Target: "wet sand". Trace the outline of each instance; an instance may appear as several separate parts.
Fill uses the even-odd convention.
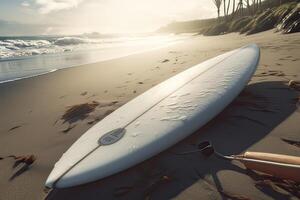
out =
[[[235,162],[231,163],[213,158],[206,159],[197,154],[180,157],[177,153],[195,148],[196,144],[204,140],[212,141],[217,150],[225,154],[237,154],[247,150],[286,154],[300,156],[300,148],[292,142],[287,142],[282,139],[300,141],[300,105],[299,100],[300,92],[288,86],[290,80],[300,81],[300,34],[283,35],[268,31],[246,37],[238,34],[210,37],[196,36],[184,42],[158,50],[107,61],[57,71],[46,75],[0,84],[0,158],[0,199],[43,199],[48,194],[44,190],[44,183],[54,164],[73,142],[88,129],[108,114],[141,93],[164,80],[198,63],[230,50],[240,47],[249,43],[257,43],[261,48],[261,60],[257,71],[249,84],[236,100],[207,125],[186,139],[151,159],[125,171],[97,182],[73,188],[53,191],[47,199],[128,199],[143,199],[147,198],[158,199],[230,199],[229,197],[256,199],[287,199],[294,195],[281,189],[275,190],[266,185],[257,185],[257,177],[250,173],[241,165]],[[34,155],[33,163],[26,167],[23,162],[14,167],[16,156],[27,156]],[[76,117],[63,118],[66,111],[77,105]]]

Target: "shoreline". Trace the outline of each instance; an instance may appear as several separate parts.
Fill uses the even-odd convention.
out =
[[[113,176],[84,186],[56,191],[50,199],[62,199],[66,198],[79,199],[86,198],[95,199],[100,196],[107,199],[119,199],[113,195],[117,187],[134,185],[141,180],[145,183],[122,198],[141,199],[146,185],[156,177],[143,176],[144,171],[167,171],[173,179],[170,183],[157,188],[153,193],[153,198],[167,199],[171,198],[182,199],[221,199],[218,186],[231,193],[243,195],[253,198],[273,199],[269,195],[255,188],[254,181],[248,176],[240,165],[227,163],[214,159],[204,160],[197,155],[186,157],[175,156],[173,152],[180,152],[190,148],[190,145],[207,139],[212,141],[223,154],[239,153],[247,150],[251,150],[300,156],[300,149],[281,140],[281,138],[300,141],[299,128],[300,112],[296,105],[295,99],[300,96],[300,91],[291,90],[287,85],[288,80],[300,81],[299,57],[300,47],[300,33],[284,35],[271,31],[245,36],[234,33],[220,36],[195,36],[190,40],[155,50],[110,60],[68,68],[43,75],[0,84],[0,109],[4,114],[0,115],[0,157],[4,158],[0,162],[0,190],[0,199],[41,199],[46,195],[43,190],[44,183],[54,164],[76,139],[92,126],[108,114],[143,92],[166,79],[190,67],[215,56],[250,43],[257,43],[261,48],[261,59],[258,69],[247,87],[239,97],[219,115],[207,125],[183,141],[160,154],[135,167]],[[68,108],[71,106],[98,101],[96,108],[86,118],[77,120],[70,124],[62,122],[62,117]],[[14,162],[14,158],[5,158],[9,155],[19,156],[32,154],[36,156],[36,160],[29,169],[10,180],[11,176],[17,172],[19,168],[11,168]],[[255,107],[249,110],[249,104]]]
[[[187,37],[186,33],[185,35],[175,36],[171,36],[169,40],[164,39],[165,35],[161,35],[160,41],[154,41],[154,44],[151,44],[151,39],[145,38],[138,44],[129,44],[125,45],[121,43],[117,46],[106,47],[91,49],[85,49],[77,50],[70,52],[60,52],[36,55],[24,56],[19,56],[0,59],[0,70],[4,72],[0,72],[0,83],[23,79],[50,73],[56,70],[59,70],[67,68],[76,67],[112,60],[153,51],[170,46],[175,45],[178,43],[183,42],[192,38],[193,37],[190,33]],[[18,68],[20,71],[10,71],[11,67],[13,69]],[[39,68],[35,68],[35,66],[39,66]]]

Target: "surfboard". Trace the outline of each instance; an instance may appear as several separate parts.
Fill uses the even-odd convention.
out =
[[[258,45],[252,44],[226,53],[206,61],[190,68],[174,76],[152,88],[122,106],[106,117],[88,130],[66,151],[55,165],[46,182],[46,186],[52,188],[63,188],[75,186],[95,181],[119,172],[137,164],[163,151],[191,134],[204,125],[219,113],[240,93],[250,80],[255,71],[259,61],[260,53]]]

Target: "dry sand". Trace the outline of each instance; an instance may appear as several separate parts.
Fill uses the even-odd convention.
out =
[[[257,43],[261,48],[261,59],[258,70],[247,87],[236,100],[211,122],[191,136],[155,157],[126,171],[97,182],[74,188],[53,191],[47,199],[144,199],[148,196],[154,199],[228,199],[227,193],[250,199],[288,199],[293,195],[281,189],[274,190],[266,186],[257,187],[256,177],[250,176],[242,165],[212,158],[206,159],[198,155],[179,156],[175,153],[195,148],[195,144],[208,139],[224,154],[236,154],[248,150],[260,151],[300,156],[300,147],[283,142],[281,138],[300,141],[300,123],[299,92],[288,87],[287,82],[292,79],[300,81],[300,34],[282,35],[270,31],[246,37],[236,34],[212,37],[196,36],[184,42],[166,48],[113,60],[66,69],[37,77],[0,84],[0,157],[5,158],[0,161],[0,200],[23,199],[33,200],[45,198],[44,183],[54,164],[75,140],[96,122],[115,109],[156,84],[204,60],[249,43]],[[85,118],[74,118],[64,124],[61,118],[67,109],[74,105],[91,102],[96,101],[100,104]],[[8,155],[22,156],[32,154],[36,156],[35,162],[28,168],[22,168],[22,163],[13,169],[15,159]],[[161,180],[160,176],[167,176],[171,180]]]

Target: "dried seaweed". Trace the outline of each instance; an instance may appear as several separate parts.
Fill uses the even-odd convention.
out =
[[[300,148],[300,141],[291,140],[289,139],[281,138],[281,140],[289,144],[297,147]]]
[[[20,125],[16,125],[18,126],[15,126],[9,129],[9,131],[11,131],[19,128],[23,126]]]
[[[94,111],[95,109],[99,104],[99,102],[94,101],[91,103],[87,103],[79,104],[69,107],[61,118],[61,119],[65,121],[62,123],[66,123],[67,122],[71,124],[72,123],[76,122],[76,121],[85,119],[88,115],[90,113]]]
[[[253,171],[248,169],[248,173],[252,179],[253,178],[255,181],[255,186],[260,189],[270,189],[275,192],[279,193],[279,194],[291,197],[294,196],[300,198],[300,183],[290,180],[285,180],[271,175],[259,173]]]
[[[16,171],[10,178],[9,180],[11,181],[29,169],[30,165],[31,165],[35,162],[36,158],[36,156],[34,155],[21,156],[9,155],[11,156],[7,156],[15,159],[15,161],[12,167],[13,167],[13,169],[18,167],[21,164],[23,164],[21,168]],[[4,159],[3,157],[2,159]]]
[[[14,168],[18,166],[19,164],[23,163],[27,165],[30,165],[34,163],[36,159],[36,156],[32,154],[33,155],[21,156],[7,156],[9,157],[13,157],[15,160],[14,167],[13,165]]]

